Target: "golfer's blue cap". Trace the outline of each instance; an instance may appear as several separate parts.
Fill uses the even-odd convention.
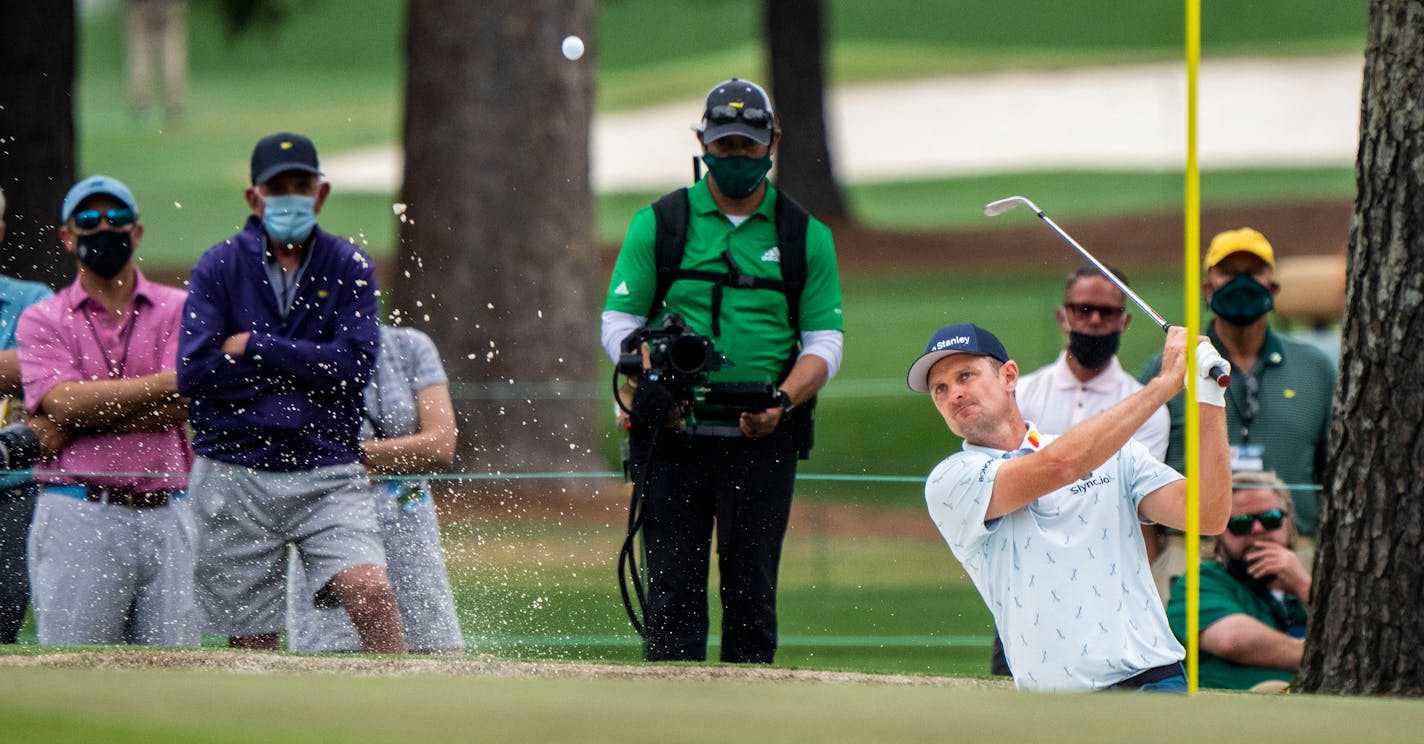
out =
[[[935,363],[947,356],[962,353],[992,357],[1002,363],[1007,362],[1009,358],[1004,346],[991,332],[972,324],[956,324],[940,328],[929,341],[924,352],[911,366],[908,373],[908,385],[914,392],[929,393],[928,374]]]
[[[305,136],[286,132],[281,132],[262,138],[255,146],[252,154],[250,171],[252,185],[256,186],[264,183],[284,172],[296,170],[320,176],[317,151],[313,142]]]
[[[61,222],[67,223],[73,213],[80,204],[91,196],[102,194],[110,196],[121,202],[137,216],[138,210],[134,196],[127,186],[118,180],[104,175],[92,175],[76,183],[67,193],[62,203]]]

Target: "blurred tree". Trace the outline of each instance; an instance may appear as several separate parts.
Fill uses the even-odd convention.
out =
[[[1356,173],[1357,197],[1350,231],[1342,361],[1330,437],[1333,455],[1327,461],[1311,602],[1312,615],[1298,688],[1310,692],[1419,696],[1424,690],[1424,615],[1419,611],[1424,580],[1424,489],[1418,475],[1424,471],[1424,396],[1419,383],[1424,357],[1424,249],[1424,39],[1424,0],[1371,0]]]
[[[777,188],[783,189],[819,219],[832,222],[849,220],[851,214],[834,173],[827,135],[825,97],[825,26],[822,0],[765,0],[765,30],[768,46],[772,94],[785,135],[779,148],[775,181]]]
[[[57,286],[73,277],[73,265],[59,248],[57,225],[63,195],[75,180],[75,135],[72,105],[75,74],[76,23],[74,2],[39,3],[32,0],[0,0],[0,97],[0,188],[5,192],[7,230],[0,256],[0,272]]]
[[[593,78],[593,0],[411,0],[408,9],[403,201],[408,207],[400,227],[396,279],[388,289],[400,322],[420,327],[430,334],[444,354],[460,423],[460,463],[465,470],[566,470],[592,463],[601,409],[593,396],[572,384],[595,377],[599,297],[595,289],[598,270],[592,243],[589,143]],[[561,55],[561,40],[570,33],[583,37],[590,51],[573,62]]]

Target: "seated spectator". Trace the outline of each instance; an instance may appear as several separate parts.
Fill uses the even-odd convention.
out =
[[[1279,690],[1281,684],[1292,681],[1301,664],[1311,577],[1292,547],[1296,535],[1293,517],[1293,502],[1283,482],[1272,472],[1238,472],[1233,475],[1232,509],[1226,532],[1217,537],[1214,559],[1202,561],[1200,572],[1200,685],[1205,688]],[[1174,634],[1185,643],[1186,591],[1184,576],[1176,578],[1173,584],[1166,614]]]

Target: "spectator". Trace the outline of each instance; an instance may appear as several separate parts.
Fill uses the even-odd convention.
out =
[[[368,472],[386,474],[416,474],[448,469],[453,463],[457,432],[447,379],[434,343],[418,329],[381,326],[381,344],[373,375],[364,392],[364,419],[361,432],[363,461]],[[412,653],[463,653],[464,643],[441,548],[439,528],[428,482],[421,480],[391,480],[375,484],[370,491],[382,531],[389,572],[408,645]],[[359,636],[344,611],[324,597],[319,586],[309,586],[300,560],[289,560],[288,607],[288,646],[291,650],[326,652],[359,650]]]
[[[1200,572],[1200,679],[1202,687],[1236,689],[1273,689],[1292,681],[1301,664],[1311,577],[1291,547],[1294,536],[1291,495],[1273,472],[1240,472],[1233,474],[1232,508],[1226,531],[1215,540],[1215,559],[1202,562]],[[1174,581],[1167,612],[1174,635],[1186,641],[1186,582],[1180,577]]]
[[[36,282],[24,281],[0,275],[0,428],[0,470],[27,470],[40,453],[38,439],[25,422],[28,417],[19,399],[22,394],[20,371],[15,335],[18,318],[26,308],[52,295],[48,287]],[[26,545],[36,499],[36,487],[28,473],[0,472],[0,643],[15,644],[29,601],[29,583],[26,559]],[[0,190],[0,245],[5,235],[5,196]]]
[[[132,256],[142,243],[143,231],[133,193],[118,180],[96,174],[72,186],[62,203],[60,238],[66,250],[79,258],[75,282],[23,312],[17,330],[26,409],[42,443],[58,457],[37,465],[36,477],[42,484],[27,548],[38,639],[43,644],[130,644],[196,646],[200,640],[194,606],[194,517],[184,491],[192,455],[184,426],[187,406],[176,393],[175,374],[183,291],[148,281],[135,267]]]
[[[170,122],[182,117],[186,95],[187,50],[186,25],[188,11],[187,0],[128,0],[126,21],[130,107],[135,118],[141,118],[150,106],[153,83],[152,69],[154,57],[158,58],[162,79],[164,114]]]
[[[1142,521],[1186,525],[1186,487],[1183,478],[1130,438],[1182,385],[1186,374],[1184,329],[1172,327],[1165,342],[1163,371],[1142,389],[1058,437],[1041,434],[1024,420],[1014,398],[1019,370],[996,337],[975,325],[941,327],[909,370],[910,389],[928,393],[952,432],[964,439],[964,451],[944,459],[928,477],[925,493],[930,515],[984,599],[1004,640],[1009,665],[1019,689],[1068,691],[1110,688],[1186,692],[1182,646],[1173,638],[1149,574],[1138,525]],[[1205,383],[1196,388],[1202,411],[1201,440],[1202,463],[1200,527],[1205,532],[1221,531],[1229,512],[1229,472],[1221,387]],[[1199,370],[1207,370],[1217,357],[1201,339]]]
[[[1131,322],[1131,314],[1126,310],[1124,293],[1092,266],[1084,266],[1068,275],[1062,305],[1054,312],[1058,325],[1067,337],[1067,346],[1054,363],[1020,377],[1015,393],[1022,416],[1042,433],[1060,435],[1144,387],[1124,371],[1116,356],[1122,334]],[[1153,456],[1162,461],[1167,447],[1168,414],[1164,407],[1156,410],[1132,438],[1147,447]],[[994,674],[1010,675],[1000,639],[996,636],[990,669]],[[1157,555],[1156,525],[1141,525],[1149,562]],[[1125,284],[1129,283],[1121,271],[1108,267]]]
[[[670,314],[681,315],[690,330],[710,338],[735,367],[712,373],[714,383],[734,380],[774,385],[779,403],[763,410],[738,414],[720,406],[694,405],[686,427],[661,431],[667,417],[654,413],[672,397],[662,383],[643,378],[633,404],[629,464],[635,485],[647,474],[643,534],[647,545],[648,589],[645,658],[650,661],[699,661],[705,659],[708,630],[707,590],[711,542],[715,523],[722,604],[721,661],[771,664],[777,647],[776,588],[781,549],[788,524],[797,460],[810,450],[810,410],[816,394],[836,372],[842,353],[841,296],[831,231],[771,186],[765,178],[781,136],[769,98],[759,85],[733,77],[709,90],[696,138],[708,168],[707,177],[635,214],[613,272],[603,315],[602,345],[616,361],[623,341],[647,323],[662,324]]]
[[[195,460],[191,483],[199,498],[198,598],[210,631],[225,633],[233,647],[274,649],[280,646],[288,544],[294,544],[310,582],[346,609],[360,635],[362,652],[402,653],[406,650],[399,614],[385,568],[385,555],[358,444],[363,390],[370,377],[379,342],[375,278],[370,259],[352,242],[322,231],[315,222],[331,186],[321,179],[315,146],[304,136],[281,133],[262,138],[253,149],[247,202],[252,214],[240,232],[209,249],[192,271],[180,345],[179,390],[192,398]]]
[[[1274,471],[1295,493],[1296,525],[1301,537],[1296,548],[1308,567],[1313,561],[1319,485],[1326,452],[1336,374],[1329,359],[1316,348],[1284,338],[1269,327],[1268,316],[1280,286],[1274,279],[1275,251],[1262,234],[1248,227],[1219,233],[1210,242],[1205,259],[1206,277],[1202,287],[1203,297],[1215,315],[1206,333],[1232,368],[1226,408],[1233,471]],[[1181,395],[1168,402],[1171,424],[1166,463],[1180,470],[1184,464],[1183,433],[1185,418]],[[1171,535],[1153,571],[1163,589],[1167,578],[1183,574],[1186,554],[1179,535]],[[1149,361],[1138,379],[1149,380],[1160,369],[1160,358]]]

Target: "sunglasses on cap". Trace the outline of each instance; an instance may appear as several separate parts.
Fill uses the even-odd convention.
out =
[[[720,124],[732,122],[739,119],[749,124],[757,126],[771,126],[773,119],[772,114],[764,109],[752,107],[736,107],[729,105],[717,105],[708,110],[707,115],[710,122]]]
[[[1115,320],[1125,312],[1124,306],[1106,306],[1076,303],[1064,303],[1064,307],[1076,316],[1083,318],[1090,318],[1095,313],[1099,314],[1105,322]]]
[[[1284,514],[1279,508],[1256,513],[1252,513],[1230,516],[1227,525],[1227,530],[1231,535],[1242,536],[1250,534],[1253,528],[1253,522],[1259,522],[1264,530],[1269,531],[1279,528],[1283,524]]]
[[[99,227],[102,221],[106,221],[111,227],[122,228],[133,224],[137,221],[135,211],[126,207],[118,207],[106,211],[92,210],[85,210],[76,212],[71,216],[75,226],[82,230],[92,230]]]

